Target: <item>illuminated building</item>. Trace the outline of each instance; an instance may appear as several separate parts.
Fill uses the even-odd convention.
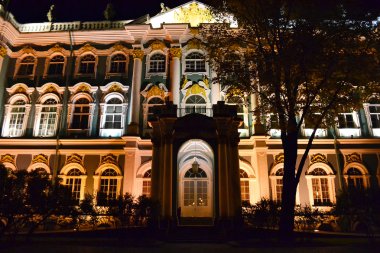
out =
[[[263,198],[280,199],[282,189],[283,157],[278,130],[272,129],[266,134],[255,134],[252,111],[255,105],[255,96],[223,89],[211,80],[214,73],[205,59],[207,52],[203,51],[197,26],[214,20],[203,3],[192,1],[176,8],[165,9],[154,17],[135,20],[114,21],[19,24],[10,13],[7,19],[3,10],[0,18],[2,39],[0,65],[0,110],[1,118],[0,161],[11,170],[40,170],[63,179],[63,183],[69,185],[78,200],[83,199],[86,193],[103,196],[102,200],[97,199],[100,206],[105,199],[115,199],[121,194],[128,192],[135,196],[150,195],[161,202],[161,215],[168,218],[175,217],[177,208],[181,207],[183,217],[234,218],[242,199],[254,203]],[[360,111],[341,114],[337,128],[338,138],[336,144],[329,129],[319,129],[297,192],[297,204],[306,204],[323,209],[335,202],[337,192],[346,184],[363,188],[378,184],[380,165],[380,103],[369,100]],[[299,143],[302,153],[311,130],[305,125]],[[237,113],[233,108],[227,105],[237,105]],[[268,115],[268,120],[277,121]]]

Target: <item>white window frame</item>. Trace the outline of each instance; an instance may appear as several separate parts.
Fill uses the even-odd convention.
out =
[[[40,100],[41,102],[40,104],[36,104],[36,113],[35,122],[34,127],[35,125],[34,132],[34,136],[39,137],[52,137],[56,135],[57,133],[57,127],[59,123],[60,119],[60,115],[62,106],[62,104],[60,104],[60,98],[56,95],[52,93],[48,93],[48,94],[43,95]],[[45,112],[42,112],[44,108],[55,107],[53,106],[57,107],[55,112],[47,112],[48,115],[53,114],[55,115],[54,129],[52,134],[41,134],[40,130],[41,120],[42,114],[45,114]],[[45,105],[45,102],[50,99],[55,100],[56,104],[51,104]]]
[[[182,107],[180,111],[180,116],[182,116],[193,113],[193,108],[195,108],[195,113],[197,113],[202,114],[207,116],[211,116],[211,106],[208,102],[208,99],[207,99],[203,96],[199,94],[192,94],[185,99],[181,106]],[[189,100],[197,96],[201,98],[206,102],[204,103],[188,103]],[[203,111],[204,109],[204,113]]]
[[[206,60],[206,53],[200,50],[190,50],[183,55],[182,60],[182,64],[183,68],[182,69],[182,73],[183,75],[190,74],[197,74],[204,75],[208,73],[209,72],[209,68],[208,64]],[[203,71],[187,71],[186,64],[187,66],[187,61],[189,61],[196,62],[200,60],[194,59],[187,59],[188,56],[193,53],[197,53],[202,55],[204,60],[205,68]]]
[[[97,71],[98,58],[95,54],[91,53],[84,53],[77,57],[76,66],[76,72],[75,70],[76,76],[81,76],[96,77]],[[82,73],[80,72],[82,61],[82,59],[89,55],[90,55],[94,57],[95,58],[94,63],[94,71],[91,73]]]
[[[147,54],[146,67],[146,76],[148,79],[152,77],[153,76],[162,76],[166,80],[168,68],[168,55],[164,51],[158,50],[153,50],[148,56]],[[157,71],[155,72],[151,71],[151,66],[153,61],[159,61],[157,60],[152,60],[152,56],[153,57],[156,55],[160,55],[164,56],[164,71]],[[160,61],[162,61],[161,59]]]
[[[105,96],[104,103],[99,104],[101,108],[100,131],[100,136],[103,137],[120,137],[124,135],[125,129],[125,123],[126,117],[127,105],[123,96],[123,95],[117,92],[112,92]],[[120,115],[121,117],[121,128],[119,129],[111,128],[107,128],[105,127],[107,115],[109,115],[107,112],[107,107],[110,106],[114,106],[117,105],[121,107],[121,112],[119,113],[112,113],[112,115]],[[117,99],[121,101],[121,103],[119,104],[108,104],[111,99]]]
[[[153,115],[153,113],[150,113],[149,110],[155,106],[164,105],[165,103],[165,102],[162,97],[156,96],[151,96],[143,105],[143,121],[144,131],[148,131],[152,130],[148,127],[148,122],[150,114],[151,115]],[[163,102],[159,104],[155,103],[153,104],[150,102],[154,99],[159,99]]]
[[[71,98],[71,102],[68,107],[68,118],[67,116],[68,122],[68,132],[71,134],[79,133],[83,134],[83,133],[88,136],[90,135],[92,128],[92,122],[94,114],[95,105],[92,97],[87,93],[82,92],[75,95]],[[72,128],[73,120],[74,122],[74,117],[77,113],[78,114],[85,116],[86,114],[88,117],[88,124],[87,128],[83,129],[78,129]],[[78,106],[82,108],[87,106],[83,106],[86,104],[82,104],[76,105],[76,102],[81,99],[85,99],[89,101],[88,106],[89,110],[88,113],[81,113],[75,112],[75,110]]]
[[[362,105],[364,105],[364,108],[368,124],[368,126],[372,136],[376,137],[380,137],[380,111],[375,113],[371,113],[370,110],[371,110],[370,107],[378,107],[380,110],[380,104],[378,103],[366,103]],[[374,127],[373,124],[372,120],[371,115],[376,115],[378,119],[379,123],[379,127]]]
[[[346,164],[343,170],[343,176],[345,180],[346,185],[348,188],[348,180],[352,178],[354,180],[359,178],[363,180],[363,185],[364,189],[365,189],[369,188],[370,184],[370,177],[369,173],[367,169],[363,164],[356,162],[353,162]],[[350,168],[354,168],[361,172],[361,175],[348,175],[348,171]],[[354,184],[356,185],[356,181]]]
[[[101,180],[102,179],[116,179],[117,181],[116,194],[116,199],[120,196],[121,192],[121,188],[123,176],[122,175],[120,168],[114,164],[106,163],[97,168],[93,177],[94,179],[94,196],[96,196],[100,189],[101,185],[100,186]],[[108,169],[112,169],[116,171],[117,176],[102,176],[102,173]]]
[[[27,96],[23,94],[16,94],[11,97],[8,102],[9,103],[5,105],[5,111],[3,127],[2,134],[3,137],[21,137],[25,135],[25,132],[28,120],[31,107],[29,100]],[[23,113],[21,128],[19,128],[18,134],[15,134],[13,130],[11,128],[11,123],[12,117],[15,113],[11,111],[16,108],[23,108],[25,109]],[[20,105],[16,105],[14,104],[19,101],[22,101],[26,104]],[[16,113],[16,114],[20,115],[20,113]]]
[[[347,112],[345,113],[339,113],[337,126],[338,133],[340,137],[344,137],[348,138],[355,137],[359,137],[361,136],[361,132],[358,114],[357,112]],[[339,124],[339,116],[343,116],[345,119],[345,122],[347,122],[347,118],[346,117],[349,115],[351,115],[353,119],[354,126],[352,127],[340,127]]]
[[[306,126],[306,122],[304,119],[302,130],[303,128],[303,136],[308,137],[310,137],[311,136],[314,129],[315,128],[310,128]],[[327,137],[328,133],[327,129],[325,128],[317,128],[315,135],[316,138],[322,137]],[[312,115],[319,115],[320,118],[321,113],[315,113]]]

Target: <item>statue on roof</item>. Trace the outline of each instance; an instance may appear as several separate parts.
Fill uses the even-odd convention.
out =
[[[162,13],[166,12],[170,10],[170,8],[165,6],[164,3],[162,3],[160,4],[161,8],[161,13]]]
[[[54,7],[56,6],[52,5],[51,5],[49,10],[47,14],[48,21],[51,22],[54,20],[54,14],[53,16]]]

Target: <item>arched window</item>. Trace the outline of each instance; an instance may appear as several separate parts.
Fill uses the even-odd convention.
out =
[[[207,192],[208,188],[207,174],[203,169],[199,168],[197,172],[193,172],[191,168],[185,173],[184,178],[184,186],[183,190],[184,196],[184,206],[208,206],[208,196]]]
[[[3,127],[5,128],[3,129],[7,129],[7,131],[4,135],[4,136],[9,137],[19,137],[23,135],[24,133],[25,117],[26,105],[25,101],[20,99],[20,100],[15,101],[11,106],[9,116],[9,124],[6,120],[4,123],[8,124]]]
[[[205,64],[205,58],[203,54],[197,52],[193,52],[193,53],[188,54],[185,59],[185,72],[204,72],[206,71]]]
[[[235,105],[237,106],[237,116],[243,119],[243,124],[238,128],[241,129],[247,129],[248,127],[248,113],[245,113],[244,99],[242,97],[238,96],[231,96],[226,100],[226,104]]]
[[[153,54],[150,58],[149,71],[151,73],[160,73],[165,72],[166,66],[166,59],[165,55],[160,53],[155,53],[157,54]]]
[[[185,114],[193,113],[206,114],[206,102],[204,98],[202,96],[198,95],[193,95],[188,98],[187,97],[185,108]]]
[[[89,127],[90,107],[88,99],[84,98],[79,98],[81,99],[76,100],[74,104],[74,108],[71,125],[71,129],[82,129],[80,130],[88,129]]]
[[[151,195],[151,169],[150,169],[144,173],[143,177],[142,194],[148,197],[152,196]]]
[[[272,199],[277,202],[281,202],[282,201],[283,181],[284,170],[282,166],[284,165],[282,164],[283,165],[278,165],[278,167],[273,169],[272,174],[270,175],[272,195]]]
[[[312,186],[314,205],[315,206],[322,206],[331,205],[330,191],[329,186],[329,182],[328,180],[326,171],[324,169],[317,167],[308,174],[312,176],[311,180]]]
[[[50,59],[48,70],[48,75],[61,75],[63,74],[64,62],[64,56],[60,55],[57,55]]]
[[[25,56],[21,61],[18,70],[17,75],[22,76],[26,76],[33,75],[34,71],[35,62],[35,57],[31,56]]]
[[[117,55],[113,55],[111,59],[110,70],[109,72],[112,73],[117,74],[126,73],[127,61],[127,57],[123,54],[115,54]]]
[[[97,204],[100,205],[109,205],[113,203],[117,198],[118,195],[117,192],[118,179],[117,178],[118,174],[115,170],[111,168],[107,168],[101,173],[100,178],[100,185],[99,190],[97,194]]]
[[[242,169],[239,170],[240,174],[240,181],[241,195],[241,199],[242,201],[246,201],[250,202],[249,184],[249,177],[247,173],[247,172]]]
[[[46,137],[55,135],[58,114],[57,116],[57,101],[54,99],[50,98],[45,101],[42,106],[40,116],[38,127],[38,131],[37,136],[42,136]]]
[[[95,67],[96,59],[94,55],[90,54],[87,54],[82,57],[81,57],[80,61],[79,70],[78,72],[81,74],[94,74],[95,72]]]
[[[69,189],[72,193],[73,199],[77,201],[79,201],[81,196],[81,186],[82,180],[81,176],[82,174],[80,170],[76,168],[73,168],[67,173],[65,181],[66,181],[65,184]]]
[[[105,119],[104,128],[107,129],[121,129],[122,127],[122,101],[118,98],[110,98],[112,99],[108,100],[106,105],[105,106]]]
[[[162,98],[158,97],[151,97],[146,105],[144,105],[144,125],[146,128],[150,128],[148,125],[148,121],[151,120],[154,114],[154,113],[153,109],[155,105],[156,106],[164,104],[164,100]]]
[[[364,179],[363,175],[359,169],[355,168],[352,167],[347,170],[347,184],[349,189],[352,188],[358,189],[360,190],[364,189]]]

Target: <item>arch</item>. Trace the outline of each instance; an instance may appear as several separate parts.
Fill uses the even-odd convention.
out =
[[[76,93],[76,94],[71,96],[71,103],[75,104],[76,101],[82,98],[88,99],[89,103],[93,103],[94,101],[93,97],[89,94],[85,92],[78,92],[80,93]]]
[[[346,164],[343,170],[343,176],[348,187],[354,187],[358,189],[368,188],[370,184],[369,178],[370,176],[368,171],[366,167],[362,164],[358,162],[352,162],[347,164]],[[350,174],[348,173],[351,168],[352,170],[352,168],[360,172],[360,174]]]
[[[31,172],[39,168],[41,168],[45,170],[46,170],[47,174],[51,175],[51,171],[49,166],[47,164],[43,163],[33,163],[35,164],[31,164],[27,169],[28,172]]]
[[[54,99],[57,103],[57,104],[61,103],[61,100],[59,96],[54,93],[47,93],[43,95],[39,98],[39,103],[42,104],[43,104],[49,99]]]
[[[122,175],[120,168],[116,165],[115,164],[107,163],[105,164],[104,164],[98,167],[95,172],[94,175],[101,176],[103,172],[107,169],[111,168],[115,170],[116,171],[118,176]]]
[[[239,168],[243,170],[248,174],[249,178],[256,178],[254,169],[253,168],[251,164],[246,161],[245,161],[241,159],[239,159]]]
[[[121,100],[121,103],[126,103],[125,98],[121,93],[117,92],[112,92],[104,96],[103,101],[104,103],[108,103],[112,98],[117,98]]]
[[[116,81],[112,81],[101,87],[100,86],[101,91],[106,92],[110,90],[110,89],[114,87],[119,90],[124,92],[128,92],[129,88],[129,87],[124,85],[121,83]]]
[[[61,169],[60,174],[61,175],[67,175],[67,174],[70,170],[76,168],[74,169],[79,169],[82,174],[82,175],[86,175],[87,174],[85,169],[81,164],[77,163],[70,163],[66,165]]]
[[[18,171],[17,170],[16,166],[12,163],[8,162],[2,162],[2,163],[5,167],[11,169],[14,173],[14,171]]]
[[[310,175],[310,173],[312,173],[316,168],[320,168],[324,170],[326,173],[326,175],[335,175],[334,171],[333,170],[328,164],[319,162],[317,162],[309,166],[308,170],[306,171],[306,175]]]
[[[136,177],[139,178],[143,178],[143,177],[145,173],[146,172],[150,169],[152,168],[152,160],[145,162],[142,164],[140,166],[137,170]]]
[[[29,95],[30,94],[36,89],[34,88],[29,87],[24,83],[17,83],[8,88],[6,88],[7,92],[11,94],[15,94],[16,93],[21,94],[20,90],[21,91],[24,92]]]
[[[57,93],[58,92],[59,94],[63,94],[65,88],[63,87],[61,87],[57,84],[53,82],[49,82],[47,83],[46,83],[40,87],[37,87],[37,90],[40,94],[45,93],[52,93],[52,91],[50,91],[50,88],[53,87]]]
[[[355,168],[359,170],[362,174],[363,175],[369,175],[369,173],[367,169],[363,164],[356,162],[353,162],[346,164],[343,170],[343,174],[346,175],[347,175],[347,173],[348,169],[353,168]]]
[[[18,93],[13,95],[8,99],[8,104],[9,104],[13,105],[16,101],[21,100],[22,100],[26,103],[24,104],[29,104],[30,102],[29,97],[22,93]]]

